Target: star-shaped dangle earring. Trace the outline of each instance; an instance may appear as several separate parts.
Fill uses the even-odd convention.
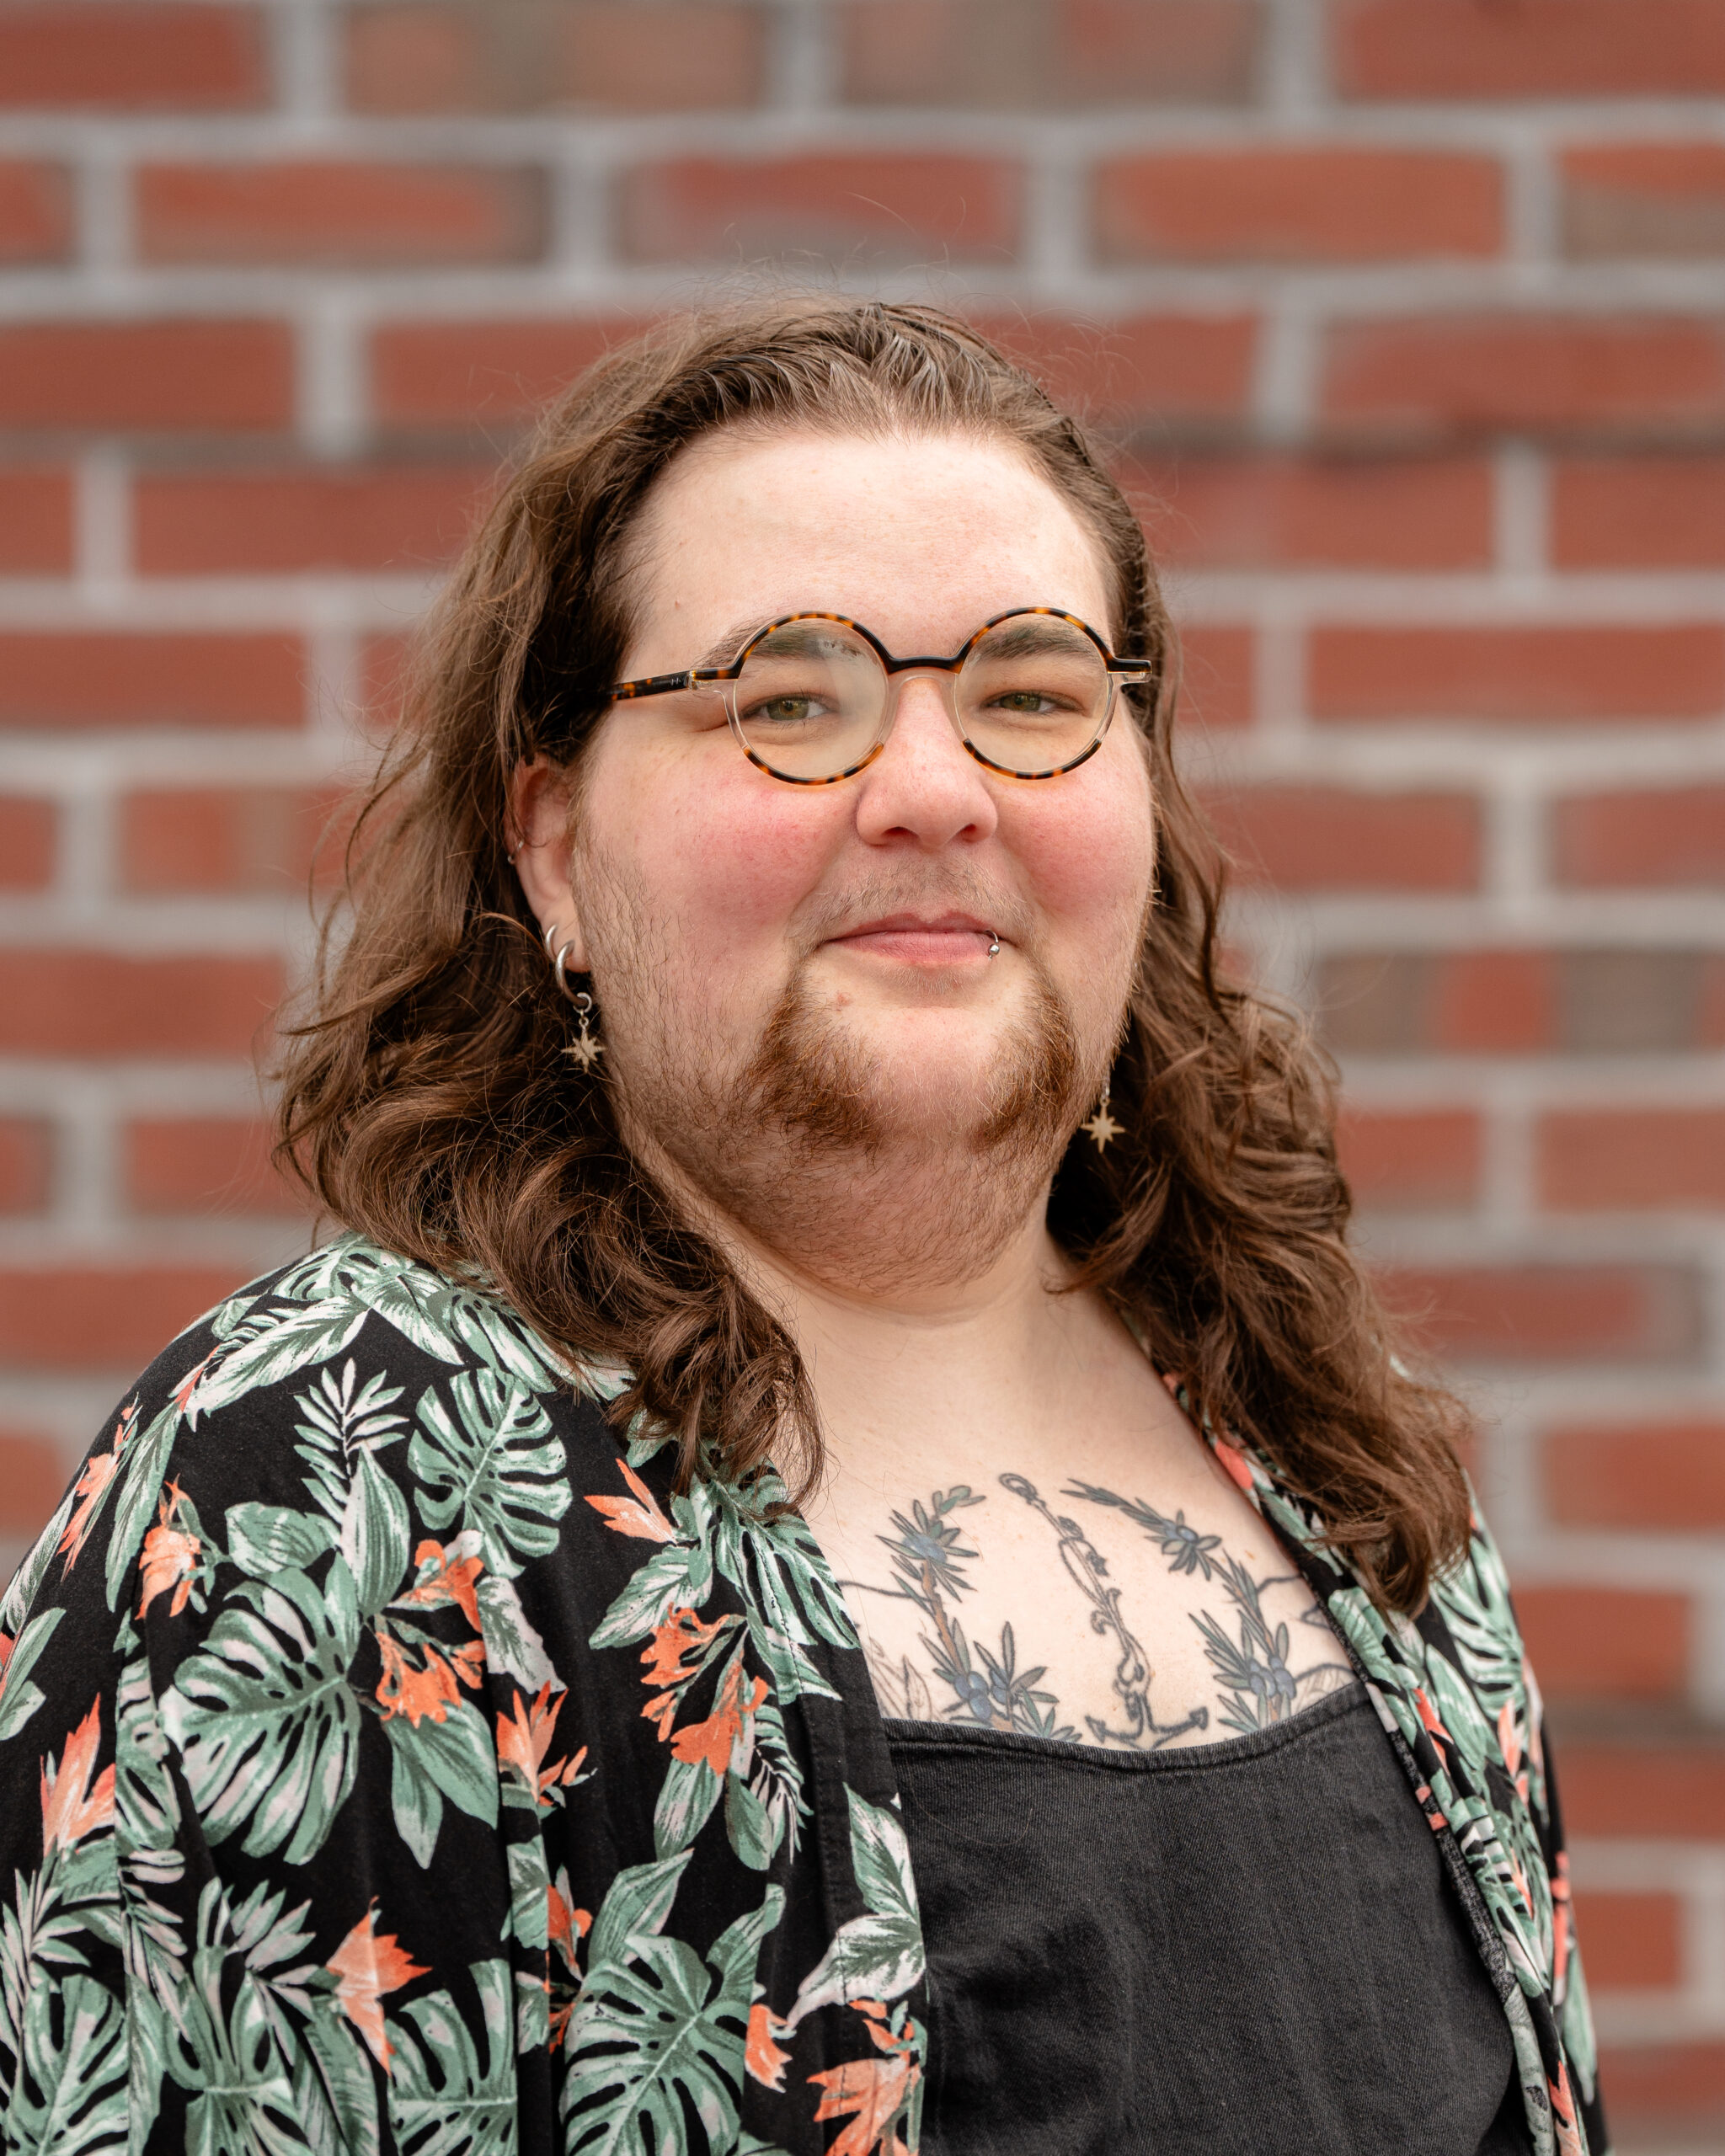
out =
[[[1101,1099],[1094,1114],[1079,1128],[1091,1136],[1099,1153],[1104,1152],[1109,1139],[1124,1135],[1124,1126],[1113,1118],[1109,1111],[1111,1086],[1106,1081]]]
[[[562,1051],[574,1061],[584,1073],[590,1072],[605,1051],[605,1044],[590,1032],[590,1021],[594,1007],[592,996],[585,991],[580,991],[570,998],[579,1017],[579,1030],[577,1038]]]

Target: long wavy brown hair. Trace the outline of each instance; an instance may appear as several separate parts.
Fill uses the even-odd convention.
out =
[[[1332,1075],[1299,1019],[1224,977],[1217,947],[1223,862],[1173,766],[1177,647],[1138,520],[1083,432],[1018,366],[960,321],[917,306],[777,297],[721,317],[681,317],[608,354],[551,411],[470,543],[424,631],[399,723],[350,841],[345,889],[325,922],[307,1015],[283,1037],[279,1157],[340,1222],[442,1271],[479,1269],[541,1334],[573,1358],[621,1364],[633,1377],[611,1411],[619,1426],[644,1410],[679,1439],[681,1476],[747,1474],[772,1454],[805,1496],[822,1467],[818,1416],[795,1346],[724,1257],[628,1154],[602,1081],[571,1075],[570,1023],[506,852],[509,782],[521,761],[543,754],[574,776],[630,636],[629,539],[654,482],[692,441],[718,429],[793,425],[842,433],[961,431],[1016,444],[1092,531],[1114,579],[1115,648],[1156,660],[1153,682],[1128,696],[1143,736],[1157,805],[1160,867],[1112,1091],[1126,1135],[1103,1155],[1076,1139],[1055,1178],[1049,1223],[1080,1277],[1133,1321],[1158,1368],[1183,1376],[1196,1412],[1247,1436],[1320,1510],[1330,1536],[1388,1606],[1417,1609],[1434,1572],[1465,1545],[1469,1504],[1455,1448],[1461,1411],[1393,1355],[1391,1326],[1343,1236],[1351,1200],[1336,1159]]]

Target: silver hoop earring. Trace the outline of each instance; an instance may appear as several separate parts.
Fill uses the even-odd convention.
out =
[[[573,947],[573,941],[564,941],[553,955],[553,943],[560,933],[560,925],[553,923],[547,928],[544,940],[547,958],[552,959],[554,976],[558,990],[574,1007],[578,1016],[579,1028],[577,1038],[563,1050],[585,1072],[590,1071],[605,1051],[605,1043],[591,1032],[590,1022],[596,1012],[594,1000],[589,991],[571,990],[567,977],[568,953]]]
[[[1099,1154],[1104,1152],[1110,1139],[1124,1135],[1124,1126],[1117,1122],[1110,1113],[1111,1081],[1105,1081],[1100,1102],[1092,1118],[1079,1127],[1092,1138]]]

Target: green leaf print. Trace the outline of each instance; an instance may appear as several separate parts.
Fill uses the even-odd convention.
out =
[[[508,1963],[496,1960],[470,1965],[485,2030],[485,2057],[482,2059],[468,2025],[446,1992],[413,2002],[387,2020],[388,2034],[393,2051],[388,2096],[390,2126],[399,2156],[511,2156],[516,2140],[517,2104]]]
[[[739,2043],[746,2025],[761,1941],[780,1919],[784,1890],[771,1886],[760,1908],[733,1924],[715,1944],[706,1964],[685,1941],[636,1932],[629,1965],[593,1961],[569,2028],[569,2067],[560,2100],[568,2156],[614,2156],[614,2152],[675,2150],[687,2147],[686,2108],[693,2111],[713,2148],[730,2148],[738,2135]]]
[[[373,1454],[406,1434],[406,1417],[392,1411],[392,1403],[401,1397],[403,1387],[387,1385],[382,1372],[374,1372],[356,1392],[357,1373],[351,1358],[344,1365],[339,1380],[331,1369],[320,1372],[316,1385],[296,1396],[294,1404],[303,1419],[296,1425],[298,1454],[312,1470],[304,1486],[326,1518],[338,1527],[344,1517],[355,1460]]]
[[[334,1545],[334,1537],[324,1520],[289,1508],[258,1502],[243,1502],[230,1507],[225,1517],[230,1558],[242,1571],[251,1577],[268,1579],[284,1569],[307,1570]]]
[[[63,1609],[51,1609],[29,1621],[17,1636],[0,1682],[0,1743],[16,1737],[44,1700],[44,1692],[29,1679],[29,1673],[64,1614]]]
[[[487,1568],[511,1575],[521,1569],[515,1558],[546,1556],[557,1546],[557,1526],[572,1498],[564,1476],[566,1454],[540,1401],[520,1380],[489,1371],[462,1372],[449,1382],[457,1420],[452,1420],[435,1388],[428,1389],[418,1403],[416,1431],[408,1453],[409,1470],[425,1487],[424,1513],[430,1526],[442,1529],[455,1522],[478,1533]]]
[[[386,1475],[370,1450],[360,1449],[354,1454],[352,1481],[348,1492],[339,1531],[341,1550],[354,1577],[360,1613],[366,1619],[377,1615],[398,1593],[409,1567],[409,1518],[406,1501],[394,1481]]]
[[[347,1675],[359,1641],[360,1623],[351,1574],[337,1558],[320,1588],[302,1571],[284,1570],[271,1582],[243,1582],[217,1619],[203,1650],[183,1665],[161,1706],[163,1728],[182,1753],[187,1783],[208,1838],[214,1844],[248,1826],[243,1848],[252,1856],[284,1850],[287,1862],[302,1863],[322,1846],[354,1782],[360,1713]]]
[[[691,1853],[686,1849],[676,1856],[620,1870],[607,1890],[593,1926],[588,1946],[589,1971],[615,1963],[621,1966],[632,1957],[638,1937],[660,1933],[666,1919]]]
[[[909,1990],[923,1975],[925,1956],[907,1841],[901,1822],[889,1808],[871,1805],[848,1788],[852,1862],[857,1883],[869,1913],[845,1922],[799,1989],[789,2020],[791,2027],[821,2006],[867,1998],[885,2003]]]
[[[133,1434],[126,1443],[109,1491],[118,1486],[107,1553],[105,1578],[109,1608],[117,1609],[129,1597],[133,1581],[133,1562],[154,1518],[165,1470],[181,1420],[179,1406],[171,1400],[142,1434]]]
[[[307,2125],[307,2139],[320,2156],[379,2156],[380,2139],[376,2080],[371,2058],[352,2025],[332,1998],[314,1998],[311,2013],[302,2024],[302,2050],[294,2062],[294,2093],[296,2113]]]
[[[398,1757],[405,1755],[414,1768],[462,1812],[488,1824],[495,1824],[499,1803],[496,1756],[492,1735],[484,1720],[470,1703],[462,1701],[446,1705],[442,1721],[426,1713],[415,1723],[404,1716],[389,1718],[384,1725]]]
[[[58,1985],[35,1988],[25,2010],[22,2057],[4,2121],[3,2146],[12,2156],[82,2156],[82,2152],[124,2148],[127,2137],[126,2086],[128,2073],[126,2019],[117,2001],[93,1978],[74,1974]]]

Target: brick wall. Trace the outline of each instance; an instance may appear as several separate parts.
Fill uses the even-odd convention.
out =
[[[365,706],[522,418],[623,324],[761,255],[867,290],[943,296],[999,326],[1116,435],[1188,627],[1191,750],[1243,864],[1234,933],[1278,985],[1311,1003],[1348,1072],[1348,1148],[1372,1247],[1483,1403],[1480,1469],[1560,1730],[1587,1942],[1627,2143],[1725,2146],[1725,8],[1720,0],[4,0],[0,54],[0,1559],[15,1555],[132,1369],[209,1300],[304,1237],[264,1163],[249,1050],[304,954],[311,845]]]

